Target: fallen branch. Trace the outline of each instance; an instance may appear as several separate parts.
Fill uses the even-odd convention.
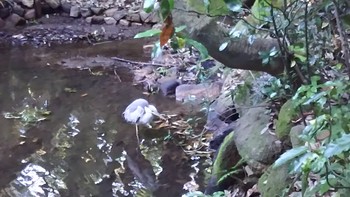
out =
[[[148,65],[157,66],[162,67],[166,65],[154,63],[148,62],[143,62],[128,60],[123,58],[115,57],[111,57],[111,59],[116,60],[122,62],[128,63],[130,64],[143,65],[141,66]]]

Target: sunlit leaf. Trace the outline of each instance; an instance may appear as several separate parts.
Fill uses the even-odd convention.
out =
[[[147,30],[143,32],[139,33],[134,36],[134,38],[138,38],[151,37],[157,35],[159,35],[161,32],[161,30],[157,29],[149,29],[151,30]]]
[[[154,7],[154,3],[155,5],[156,0],[144,0],[143,7],[144,11],[146,11],[148,13],[152,12],[152,11]]]
[[[186,28],[186,26],[184,25],[182,26],[176,27],[175,30],[176,33],[180,32]]]
[[[301,147],[294,148],[287,151],[279,157],[280,158],[276,160],[273,166],[275,168],[279,167],[280,166],[285,164],[295,158],[307,152],[308,148],[305,146],[299,146]]]
[[[324,151],[324,155],[326,158],[330,158],[331,157],[339,154],[350,149],[350,134],[343,134],[342,137],[339,138],[335,140],[327,146],[325,152]]]

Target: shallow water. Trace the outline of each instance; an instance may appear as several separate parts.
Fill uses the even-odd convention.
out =
[[[190,180],[189,174],[196,171],[191,165],[196,163],[185,156],[181,148],[172,142],[164,142],[167,132],[141,128],[139,138],[144,139],[142,145],[142,153],[136,149],[135,127],[126,123],[122,118],[121,113],[132,100],[139,97],[146,98],[162,112],[172,114],[181,112],[182,107],[173,100],[158,95],[144,96],[141,89],[132,85],[132,75],[124,68],[116,68],[118,77],[112,74],[94,75],[87,70],[69,69],[58,68],[54,63],[65,57],[80,56],[84,57],[100,55],[107,56],[116,56],[137,61],[143,61],[147,56],[142,54],[142,41],[126,41],[97,46],[71,45],[65,45],[36,49],[28,47],[18,48],[0,49],[0,129],[0,196],[133,196],[139,188],[152,192],[154,196],[181,196],[184,192],[183,185]],[[36,124],[26,124],[20,119],[9,119],[5,118],[6,113],[20,112],[24,110],[40,109],[48,110],[52,114],[46,115],[48,119]],[[199,183],[204,177],[197,177]]]

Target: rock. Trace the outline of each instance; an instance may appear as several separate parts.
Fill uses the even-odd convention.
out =
[[[11,9],[9,8],[0,8],[0,18],[4,19],[8,17],[10,15],[11,11]]]
[[[61,7],[63,11],[64,12],[69,14],[71,11],[71,7],[72,7],[70,3],[66,2],[62,2]]]
[[[119,24],[125,26],[129,26],[130,24],[130,22],[129,21],[125,19],[121,19],[120,21],[119,19]]]
[[[127,16],[127,11],[125,10],[118,10],[120,11],[116,11],[113,16],[113,18],[117,21],[121,20],[122,19],[126,16]]]
[[[137,22],[133,22],[132,21],[131,26],[142,26],[142,24]]]
[[[26,20],[18,15],[13,13],[5,20],[10,24],[14,26],[21,25],[22,25],[26,24]]]
[[[76,5],[75,5],[71,7],[70,12],[70,17],[72,17],[76,18],[80,16],[80,7]]]
[[[36,15],[36,18],[38,18],[42,17],[43,14],[49,14],[53,13],[51,11],[55,9],[52,9],[49,5],[45,3],[40,0],[34,0],[34,7]]]
[[[60,6],[60,0],[45,0],[45,1],[51,8],[56,9]]]
[[[27,20],[31,20],[35,19],[36,13],[35,14],[35,9],[31,9],[27,10],[24,16],[25,19]]]
[[[159,86],[160,91],[161,91],[164,96],[174,95],[175,93],[176,87],[180,85],[180,83],[177,79],[176,77],[165,77],[158,80]]]
[[[104,18],[104,16],[93,16],[91,20],[91,24],[104,24],[105,23]]]
[[[92,20],[93,17],[86,17],[85,22],[86,20],[86,22],[91,24]]]
[[[298,147],[304,145],[303,139],[302,141],[299,136],[302,134],[305,127],[304,125],[297,125],[293,127],[292,127],[289,134],[291,143],[292,143],[293,148]]]
[[[214,83],[210,84],[206,83],[207,84],[187,84],[179,85],[176,89],[176,100],[185,102],[194,99],[197,103],[201,102],[204,98],[211,100],[215,98],[220,94],[221,84],[219,83]]]
[[[105,16],[104,21],[107,25],[114,25],[118,22],[112,17],[106,17]]]
[[[81,15],[81,16],[85,18],[91,16],[92,14],[92,13],[91,9],[87,7],[84,7],[80,9]]]
[[[221,123],[220,127],[216,129],[211,140],[210,139],[210,144],[209,144],[211,149],[216,150],[218,149],[224,140],[227,135],[231,133],[234,129],[236,124],[235,122],[230,124],[227,124],[221,121]]]
[[[152,27],[152,29],[162,29],[162,24],[156,23],[158,24],[154,24]]]
[[[258,189],[260,192],[262,197],[263,196],[267,196],[265,197],[272,196],[280,196],[283,194],[283,190],[288,187],[288,186],[292,181],[290,177],[289,178],[288,167],[288,163],[277,168],[269,167],[259,179],[258,184]]]
[[[34,0],[22,0],[21,3],[25,6],[29,8],[32,8],[34,4]]]
[[[147,23],[156,23],[160,22],[160,20],[156,12],[148,13],[143,10],[141,10],[139,14],[142,22]]]
[[[141,23],[142,22],[139,14],[137,13],[130,13],[132,14],[128,14],[126,17],[127,20],[131,22],[136,22]]]
[[[103,8],[99,7],[93,7],[91,8],[90,8],[92,12],[96,15],[98,15],[102,14],[103,10]]]
[[[118,10],[118,8],[111,8],[109,9],[108,9],[104,12],[105,16],[110,17],[114,16],[114,15]]]
[[[272,164],[275,160],[282,150],[282,146],[280,142],[277,137],[266,130],[267,125],[270,121],[270,115],[265,113],[266,111],[265,107],[255,107],[250,109],[238,119],[237,122],[234,134],[235,143],[240,154],[247,162],[252,169],[258,170],[262,171],[268,164]],[[262,105],[266,105],[263,102]]]
[[[138,70],[135,70],[134,79],[134,81],[139,82],[144,79],[148,76],[152,74],[154,71],[154,67],[152,66],[146,66]]]
[[[284,103],[279,112],[278,117],[276,124],[276,134],[279,139],[284,139],[288,136],[290,131],[292,127],[292,123],[291,120],[293,120],[297,115],[297,113],[294,108],[291,100],[289,100],[285,103]]]
[[[25,12],[25,11],[21,6],[17,5],[16,4],[13,8],[13,13],[14,13],[22,17],[24,16]],[[1,15],[0,13],[0,18],[1,16]],[[1,13],[1,10],[0,12]]]

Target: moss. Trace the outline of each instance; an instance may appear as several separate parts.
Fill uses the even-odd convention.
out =
[[[276,134],[279,139],[283,139],[287,137],[289,134],[292,127],[293,126],[291,121],[297,116],[297,113],[294,108],[291,100],[288,100],[281,108],[279,113],[277,122],[276,123]]]
[[[272,166],[269,167],[265,172],[259,179],[258,184],[258,188],[262,196],[271,197],[277,197],[282,196],[283,192],[284,189],[288,187],[288,186],[291,182],[291,180],[288,173],[288,163],[277,168],[272,168]]]

